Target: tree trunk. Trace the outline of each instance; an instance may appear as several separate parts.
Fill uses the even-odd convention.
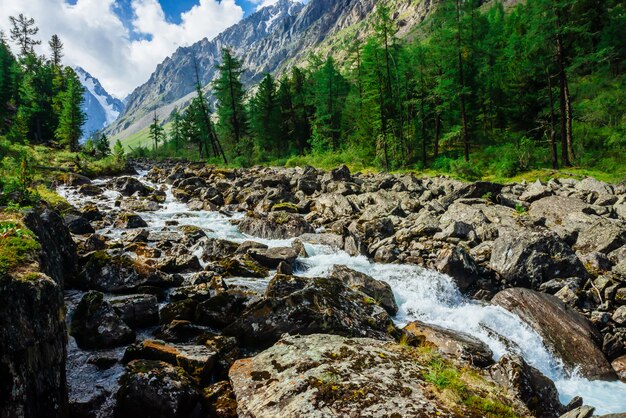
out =
[[[554,109],[554,100],[552,88],[552,77],[548,69],[546,72],[547,76],[549,97],[550,119],[550,124],[549,133],[552,167],[554,169],[558,169],[558,158],[557,154],[556,133],[556,123]]]
[[[568,80],[565,73],[565,107],[566,113],[565,117],[566,121],[566,132],[568,155],[570,163],[575,160],[575,155],[573,147],[572,117],[571,101],[569,89],[569,85]]]

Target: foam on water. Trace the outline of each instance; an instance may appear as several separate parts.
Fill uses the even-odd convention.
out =
[[[310,277],[328,276],[333,265],[343,265],[389,283],[393,290],[399,309],[395,321],[400,327],[413,320],[419,320],[469,334],[486,343],[493,352],[496,360],[508,352],[516,353],[555,382],[562,402],[567,403],[575,396],[582,396],[586,404],[596,406],[596,414],[626,412],[626,384],[619,382],[592,381],[567,373],[558,359],[548,351],[539,335],[515,315],[499,307],[468,299],[461,294],[451,278],[445,275],[416,266],[371,263],[365,256],[352,256],[325,246],[305,244],[309,257],[299,259],[297,274]],[[167,230],[166,221],[174,219],[181,225],[193,225],[201,228],[211,237],[241,242],[251,239],[273,247],[290,245],[293,240],[266,240],[250,237],[240,233],[230,220],[241,218],[241,213],[230,216],[218,212],[202,211],[192,211],[184,204],[176,201],[168,186],[164,208],[156,212],[139,213],[149,225],[150,230]],[[260,293],[267,287],[268,279],[231,278],[229,282],[246,286]],[[86,200],[94,200],[62,188],[59,192],[72,203],[78,206]],[[118,196],[115,192],[107,192],[105,198],[107,205]],[[201,254],[201,248],[195,248],[194,253]],[[108,231],[113,235],[117,235],[117,231]],[[177,227],[168,227],[173,231]]]

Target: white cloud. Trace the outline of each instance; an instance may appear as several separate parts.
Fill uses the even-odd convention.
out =
[[[0,27],[8,31],[9,27],[8,17],[22,13],[35,19],[40,31],[38,36],[42,41],[41,52],[47,53],[47,40],[56,32],[65,44],[65,64],[81,66],[97,78],[110,93],[122,97],[147,80],[158,64],[179,47],[189,45],[205,37],[212,38],[241,19],[244,13],[234,0],[202,0],[190,10],[182,14],[180,25],[168,22],[158,0],[130,0],[135,15],[131,23],[133,30],[144,35],[141,40],[133,40],[128,30],[113,10],[115,0],[78,0],[74,6],[63,0],[0,0]]]

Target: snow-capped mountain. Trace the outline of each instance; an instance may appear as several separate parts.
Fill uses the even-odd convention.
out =
[[[83,139],[89,137],[93,132],[101,130],[115,121],[124,110],[124,104],[120,100],[113,97],[105,90],[97,79],[80,67],[76,67],[75,70],[84,88],[85,88],[83,109],[87,116],[83,131],[84,132]]]

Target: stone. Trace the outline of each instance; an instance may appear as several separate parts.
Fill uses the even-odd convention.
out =
[[[191,273],[201,271],[202,267],[198,259],[194,254],[188,253],[177,256],[164,257],[157,265],[158,269],[166,273]]]
[[[558,393],[554,383],[535,368],[527,364],[522,357],[508,354],[501,358],[498,362],[490,368],[489,373],[494,381],[506,388],[517,398],[521,400],[528,408],[532,413],[533,416],[550,418],[555,418],[560,416],[564,409],[563,405],[560,403]]]
[[[527,289],[517,288],[502,290],[492,299],[492,303],[500,306],[517,315],[539,333],[548,347],[563,360],[564,365],[570,370],[578,369],[581,375],[589,379],[610,379],[615,378],[615,374],[601,349],[602,339],[600,333],[582,314],[567,306],[554,296]]]
[[[124,196],[131,196],[135,194],[142,196],[148,196],[153,193],[154,193],[154,189],[146,185],[139,180],[135,178],[131,177],[118,177],[109,181],[106,185],[106,187],[119,192]]]
[[[250,302],[250,297],[235,290],[220,293],[201,303],[197,306],[195,314],[195,321],[200,324],[220,329],[225,327],[234,322],[237,318],[246,308]]]
[[[126,212],[119,214],[114,223],[115,226],[119,228],[131,229],[148,227],[148,224],[139,215],[131,213]]]
[[[0,278],[0,416],[4,418],[21,417],[33,418],[44,417],[62,418],[67,416],[68,396],[66,382],[66,355],[67,335],[65,321],[65,311],[62,286],[50,277],[40,273],[33,274],[26,280],[4,276]]]
[[[626,355],[623,355],[623,356],[616,358],[611,364],[613,368],[617,374],[620,380],[626,383]]]
[[[597,252],[607,254],[617,249],[626,244],[626,223],[618,222],[613,222],[603,219],[597,221],[588,228],[579,234],[574,248],[582,253]]]
[[[453,278],[460,291],[464,293],[468,292],[480,277],[479,269],[472,256],[465,251],[462,247],[458,246],[453,248],[446,248],[439,252],[435,265],[438,271],[448,275]]]
[[[301,215],[285,212],[271,212],[265,216],[245,217],[239,224],[239,228],[242,233],[253,236],[266,239],[282,239],[295,238],[305,233],[313,233],[314,229]]]
[[[229,376],[238,405],[237,412],[240,417],[307,417],[316,418],[340,416],[353,417],[416,417],[455,416],[448,407],[450,403],[434,395],[438,391],[423,379],[426,370],[420,363],[420,357],[412,355],[413,351],[391,342],[385,342],[367,338],[347,338],[335,335],[316,334],[286,336],[278,343],[254,357],[238,360],[229,371]],[[480,397],[513,404],[510,394],[499,394],[482,392]],[[514,409],[517,415],[526,416],[529,411],[521,406]],[[476,390],[473,381],[466,388],[469,394]]]
[[[387,330],[391,320],[387,312],[362,293],[354,291],[340,280],[331,278],[303,278],[292,276],[276,275],[270,282],[266,291],[265,298],[252,304],[227,327],[223,330],[223,334],[237,337],[243,346],[266,347],[278,341],[283,333],[300,334],[309,334],[321,332],[352,336],[367,336],[382,339],[388,339]]]
[[[124,322],[115,311],[111,304],[105,300],[103,293],[92,291],[84,295],[77,306],[73,314],[70,329],[70,333],[76,340],[79,347],[84,348],[105,348],[121,346],[131,343],[135,338],[135,333]]]
[[[158,324],[159,320],[158,302],[156,296],[144,294],[135,295],[119,296],[108,299],[108,301],[119,316],[126,324],[133,328],[137,328],[150,326]]]
[[[282,261],[292,265],[298,256],[297,252],[292,247],[273,247],[271,248],[249,250],[248,253],[251,257],[262,265],[269,268],[276,268]]]
[[[209,238],[203,245],[204,248],[201,259],[206,262],[213,261],[218,261],[224,258],[234,255],[243,244],[240,245],[231,241],[221,239],[213,238]]]
[[[71,233],[78,235],[83,235],[92,234],[96,232],[88,220],[81,216],[73,215],[66,215],[64,220],[67,226]]]
[[[560,418],[590,418],[592,417],[595,410],[596,409],[590,406],[580,406],[560,416]]]
[[[612,316],[612,320],[619,325],[625,325],[626,323],[626,305],[622,305],[615,310]]]
[[[523,230],[507,230],[501,232],[500,236],[494,243],[489,266],[501,275],[512,286],[530,287],[536,289],[544,282],[557,278],[580,277],[584,278],[588,277],[587,271],[570,247],[555,235],[543,231]]]
[[[440,353],[454,361],[460,361],[471,364],[477,367],[486,367],[493,364],[493,352],[486,344],[467,334],[450,330],[434,325],[424,323],[420,321],[414,321],[406,325],[402,330],[417,339],[419,345],[424,346],[435,346]]]
[[[247,255],[236,255],[230,258],[223,259],[220,264],[224,271],[225,277],[234,276],[244,277],[263,278],[267,277],[269,270],[254,259],[250,255],[246,254]]]
[[[71,278],[76,274],[78,263],[78,259],[76,247],[69,230],[64,223],[58,212],[49,210],[38,211],[34,210],[29,210],[24,217],[24,223],[36,236],[41,248],[46,250],[39,253],[39,258],[40,270],[51,278],[62,287]]]
[[[192,379],[182,368],[173,366],[165,362],[146,360],[135,360],[128,364],[126,373],[122,377],[120,381],[120,388],[116,396],[117,405],[115,411],[115,417],[125,418],[148,417],[160,417],[185,418],[202,415],[203,409],[201,401],[201,396]]]
[[[174,366],[179,366],[193,377],[198,379],[203,382],[210,380],[217,355],[217,353],[204,345],[170,344],[156,340],[145,340],[127,348],[125,352],[123,361],[126,362],[139,359],[162,361],[170,364]]]
[[[540,180],[537,181],[529,185],[524,193],[520,197],[521,200],[530,203],[553,194],[551,190],[542,184]]]
[[[367,295],[386,310],[390,315],[394,315],[398,312],[398,307],[391,287],[385,282],[377,280],[363,273],[351,269],[342,265],[334,265],[330,273],[330,278],[338,279],[351,288]]]
[[[223,418],[238,418],[236,396],[229,381],[220,381],[204,389],[203,394],[204,399],[208,407],[209,412],[211,416]]]

